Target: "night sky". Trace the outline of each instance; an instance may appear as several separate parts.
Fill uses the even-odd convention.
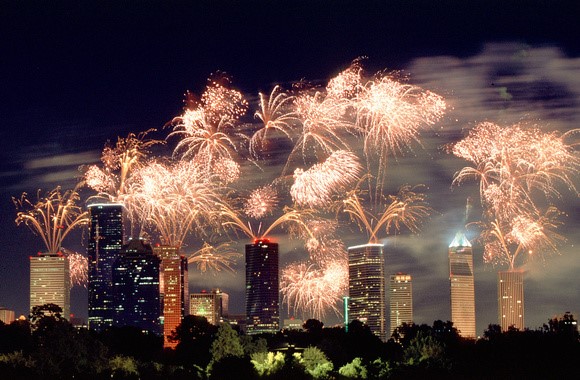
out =
[[[481,120],[508,126],[517,122],[535,125],[547,131],[566,131],[580,127],[580,45],[578,23],[580,12],[574,1],[399,1],[316,1],[66,2],[4,2],[0,3],[0,177],[2,184],[0,196],[0,305],[27,315],[29,282],[28,257],[43,249],[42,241],[23,226],[16,228],[12,196],[74,185],[79,165],[97,163],[105,141],[164,125],[181,112],[186,89],[200,95],[210,74],[221,69],[231,75],[234,86],[255,102],[258,91],[268,92],[276,83],[287,87],[302,78],[324,84],[357,57],[366,56],[364,67],[370,74],[382,69],[399,70],[414,84],[444,96],[449,106],[444,118],[420,137],[423,147],[415,146],[414,153],[391,161],[390,176],[396,184],[426,184],[431,206],[436,210],[419,235],[404,234],[385,239],[387,273],[408,272],[413,276],[415,322],[431,324],[435,319],[450,319],[447,247],[461,226],[465,201],[470,195],[478,205],[477,184],[451,188],[453,174],[467,163],[446,154],[445,145],[458,140]],[[526,325],[534,329],[554,316],[568,311],[580,313],[579,196],[563,190],[563,196],[553,202],[569,215],[560,231],[568,240],[561,248],[561,255],[529,263],[525,267]],[[474,247],[477,324],[478,334],[490,323],[497,323],[496,268],[483,264],[481,247]],[[243,262],[239,261],[237,275],[207,276],[190,269],[190,292],[217,285],[230,294],[231,312],[243,313]],[[86,289],[74,288],[72,312],[86,318]],[[282,264],[305,257],[305,253],[293,243],[284,248],[281,238]],[[344,240],[348,246],[367,241],[355,228],[349,228]],[[65,242],[67,247],[85,253],[81,232]],[[324,321],[330,325],[339,319],[335,317]],[[477,219],[479,210],[476,206],[472,218]],[[160,130],[158,137],[163,138],[168,131]]]

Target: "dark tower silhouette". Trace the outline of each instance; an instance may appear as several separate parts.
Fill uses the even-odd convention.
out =
[[[146,332],[162,335],[161,317],[162,313],[161,306],[159,282],[159,275],[161,259],[154,255],[152,247],[140,239],[132,239],[128,244],[123,246],[118,259],[114,262],[112,279],[113,283],[114,316],[113,325],[118,326],[134,326]]]
[[[252,244],[245,245],[246,279],[246,313],[248,333],[277,332],[279,328],[279,261],[278,244],[265,239],[258,239]]]

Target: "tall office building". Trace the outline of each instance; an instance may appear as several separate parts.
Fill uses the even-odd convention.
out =
[[[366,324],[374,334],[378,336],[381,340],[386,341],[387,337],[386,314],[386,300],[384,267],[385,263],[382,244],[366,244],[348,248],[349,280],[349,297],[348,304],[350,321],[357,319]]]
[[[394,329],[398,327],[403,323],[409,324],[413,322],[413,312],[412,289],[412,278],[410,274],[398,273],[390,276],[389,287],[390,322],[390,328],[389,333],[392,333]]]
[[[280,328],[279,303],[279,259],[278,244],[272,242],[267,239],[258,239],[252,244],[246,244],[245,248],[246,292],[246,308],[247,330],[251,334],[266,332],[277,332]]]
[[[114,262],[112,275],[113,287],[113,297],[114,313],[113,326],[132,326],[153,334],[161,335],[161,307],[159,277],[160,266],[161,260],[153,254],[152,246],[139,239],[133,239],[123,246],[118,259]]]
[[[520,330],[524,330],[524,292],[523,279],[524,273],[520,271],[500,271],[498,274],[498,311],[499,323],[503,331],[507,331],[510,325]]]
[[[56,304],[62,308],[62,316],[68,320],[70,316],[70,274],[69,261],[67,257],[60,253],[38,253],[38,256],[30,256],[30,309],[36,306],[40,306],[49,303]]]
[[[93,330],[100,331],[112,326],[114,313],[113,296],[112,269],[122,247],[123,239],[123,227],[122,212],[123,206],[119,204],[93,204],[88,207],[90,215],[88,246],[87,250],[89,263],[88,276],[88,327]]]
[[[189,315],[204,316],[208,321],[208,322],[215,325],[223,320],[223,317],[228,315],[228,302],[229,298],[227,293],[223,293],[220,289],[214,289],[210,292],[203,291],[199,293],[194,293],[190,294],[190,306]]]
[[[163,325],[164,347],[175,348],[177,342],[170,342],[168,338],[176,328],[182,322],[183,318],[189,311],[188,266],[187,258],[179,253],[179,248],[165,245],[159,245],[152,248],[154,252],[161,260],[160,279],[160,288],[163,312]]]
[[[451,319],[461,336],[471,338],[476,338],[475,297],[474,286],[473,263],[472,247],[470,243],[462,232],[458,232],[449,247],[450,288],[451,296]]]

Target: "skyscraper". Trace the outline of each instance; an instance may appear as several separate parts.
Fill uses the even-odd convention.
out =
[[[384,268],[385,264],[382,244],[366,244],[348,248],[349,280],[349,315],[351,321],[356,319],[366,324],[374,334],[378,336],[381,340],[385,341],[387,337],[386,316],[386,301]]]
[[[49,303],[56,304],[62,308],[62,316],[68,320],[70,316],[70,276],[69,261],[67,257],[60,253],[38,253],[38,256],[30,256],[30,309],[36,306],[40,306]]]
[[[228,300],[229,298],[227,293],[223,293],[220,289],[213,289],[209,293],[205,291],[190,294],[190,306],[189,315],[204,316],[208,321],[208,322],[215,325],[221,321],[224,316],[228,314]]]
[[[398,327],[403,323],[413,323],[412,279],[410,274],[398,273],[390,276],[389,287],[390,322],[390,328],[389,333],[392,333],[394,329]]]
[[[164,245],[160,245],[153,248],[154,253],[161,259],[160,282],[160,287],[163,309],[163,325],[164,347],[174,348],[177,343],[169,341],[169,337],[176,328],[182,322],[183,318],[189,311],[188,267],[187,258],[180,254],[178,247]]]
[[[500,271],[498,274],[498,311],[499,323],[503,331],[507,331],[510,325],[520,330],[524,330],[524,294],[523,279],[524,273],[521,271]]]
[[[115,261],[119,256],[123,241],[123,227],[122,212],[123,206],[119,204],[91,204],[89,208],[90,217],[88,243],[87,251],[89,264],[88,275],[88,325],[90,329],[101,331],[113,325],[114,308],[113,302],[112,268]]]
[[[4,324],[8,324],[12,323],[15,319],[15,312],[6,308],[2,307],[0,307],[0,321],[4,323]]]
[[[115,312],[113,322],[114,326],[133,326],[150,333],[161,335],[161,306],[159,280],[159,273],[161,260],[153,254],[153,249],[141,239],[133,239],[123,246],[118,259],[114,262],[112,275],[113,287],[113,303]]]
[[[451,296],[451,319],[461,336],[471,338],[476,338],[475,297],[474,286],[473,263],[472,247],[470,243],[462,232],[458,232],[449,247],[450,288]]]
[[[245,248],[246,276],[246,316],[248,333],[275,332],[279,331],[279,261],[278,244],[272,242],[267,239],[256,239],[253,244],[246,244]]]

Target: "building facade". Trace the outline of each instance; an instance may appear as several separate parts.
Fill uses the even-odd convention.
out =
[[[398,327],[403,323],[409,324],[413,322],[413,308],[412,285],[412,278],[410,274],[398,273],[396,274],[390,275],[389,286],[390,325],[389,333],[392,334],[393,330]]]
[[[175,348],[178,342],[173,342],[168,339],[182,321],[184,317],[189,311],[188,267],[187,258],[180,254],[178,247],[163,245],[159,245],[152,248],[154,252],[161,260],[160,273],[160,288],[162,303],[164,347]]]
[[[145,332],[162,335],[161,317],[162,315],[160,294],[159,275],[161,260],[153,254],[152,246],[139,239],[132,239],[121,251],[119,257],[114,263],[112,276],[113,286],[114,317],[113,326],[134,326]]]
[[[277,332],[280,328],[279,301],[279,259],[278,244],[265,239],[258,239],[252,244],[246,244],[245,248],[246,292],[246,311],[247,329],[248,333],[253,334],[265,332]]]
[[[506,331],[512,326],[520,330],[524,330],[524,278],[523,280],[524,273],[520,271],[500,271],[498,274],[498,320],[503,332]]]
[[[62,308],[62,316],[68,320],[70,316],[70,272],[69,261],[67,257],[60,253],[40,253],[30,257],[30,310],[34,307],[50,303],[58,305]]]
[[[88,273],[88,328],[99,332],[112,326],[114,314],[112,272],[113,264],[117,259],[122,248],[123,238],[123,206],[119,204],[94,204],[88,206],[90,215],[88,243],[87,251],[89,264]]]
[[[4,324],[8,324],[12,323],[15,319],[15,312],[6,308],[0,307],[0,321],[4,323]]]
[[[206,318],[209,323],[216,325],[223,321],[224,317],[228,315],[228,306],[229,298],[228,294],[223,292],[219,289],[212,289],[211,292],[204,291],[197,293],[190,293],[190,305],[189,314],[191,315],[202,316]]]
[[[386,314],[386,293],[384,268],[385,264],[382,244],[366,244],[348,248],[349,282],[349,291],[348,306],[349,322],[353,320],[358,320],[366,324],[374,334],[378,336],[381,340],[386,341],[387,337]]]
[[[476,338],[475,292],[474,287],[473,257],[471,244],[462,232],[458,232],[449,247],[448,255],[449,255],[450,286],[451,300],[451,320],[461,336],[469,338]]]

